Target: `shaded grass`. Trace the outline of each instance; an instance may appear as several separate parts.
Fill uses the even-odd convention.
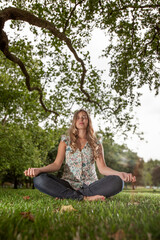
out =
[[[159,225],[160,221],[160,194],[154,193],[137,192],[129,191],[130,192],[124,191],[113,197],[108,199],[104,202],[91,202],[67,200],[56,200],[36,190],[28,190],[20,189],[16,190],[12,189],[0,189],[1,202],[0,203],[1,212],[0,221],[0,237],[5,240],[9,239],[13,239],[19,240],[23,239],[27,240],[34,239],[48,239],[65,240],[74,239],[72,240],[87,239],[97,240],[104,239],[142,239],[146,240],[155,239],[160,239],[160,229]],[[76,211],[60,213],[60,210],[63,205],[72,205]],[[31,221],[23,216],[20,212],[30,212],[34,217],[34,221]],[[30,196],[30,199],[22,199],[26,195]]]

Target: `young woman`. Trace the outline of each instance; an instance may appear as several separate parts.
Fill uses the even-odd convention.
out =
[[[104,159],[103,150],[102,146],[94,134],[94,132],[89,114],[85,110],[81,109],[76,111],[73,118],[72,124],[69,130],[69,135],[67,136],[63,135],[59,144],[57,156],[54,162],[44,167],[40,168],[30,168],[24,171],[25,176],[34,177],[33,181],[36,188],[42,192],[54,197],[62,199],[66,198],[81,200],[86,200],[90,201],[99,200],[105,200],[105,198],[112,196],[120,192],[123,188],[124,182],[136,182],[135,176],[130,173],[116,171],[106,166]],[[61,179],[57,178],[48,172],[55,172],[59,170],[64,160],[65,159],[64,171]],[[98,180],[95,167],[95,162],[99,171],[104,177]]]

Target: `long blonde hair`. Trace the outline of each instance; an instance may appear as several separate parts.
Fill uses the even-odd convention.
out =
[[[83,109],[81,109],[76,111],[73,117],[72,123],[69,129],[70,145],[72,149],[72,153],[74,153],[78,148],[77,142],[78,138],[78,130],[76,126],[76,123],[78,115],[81,112],[85,112],[88,118],[88,125],[86,131],[87,136],[87,140],[91,148],[92,148],[94,159],[95,161],[99,156],[99,147],[100,145],[96,142],[98,142],[97,138],[94,132],[91,119],[87,111]]]

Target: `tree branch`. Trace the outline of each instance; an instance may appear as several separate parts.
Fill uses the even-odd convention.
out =
[[[47,109],[43,101],[43,94],[42,90],[38,87],[37,86],[31,87],[30,82],[30,77],[23,63],[19,58],[14,55],[10,53],[8,43],[8,39],[6,34],[2,29],[0,36],[1,36],[0,41],[0,49],[7,58],[13,62],[19,65],[19,66],[25,77],[25,82],[28,90],[31,91],[38,91],[39,95],[39,99],[42,106],[46,112],[54,113],[57,117],[58,116],[60,115],[56,112],[52,110]]]
[[[152,38],[149,42],[145,44],[144,48],[140,54],[140,55],[144,54],[145,55],[147,50],[147,46],[153,42],[157,34],[157,32],[154,32],[154,34]]]
[[[151,8],[159,8],[160,6],[160,4],[154,4],[156,5],[149,4],[147,5],[139,6],[127,5],[121,8],[114,10],[115,11],[119,11],[124,10],[128,8],[137,9]]]
[[[132,43],[131,42],[132,45],[132,49],[133,47],[134,41],[135,27],[135,17],[136,13],[135,10],[132,14],[132,33],[131,37],[132,41],[131,39]]]
[[[102,10],[102,13],[104,13],[104,9],[102,5],[101,0],[98,1],[100,2],[98,2]]]
[[[159,8],[160,6],[160,4],[154,4],[156,5],[149,4],[147,5],[139,6],[127,5],[121,8],[118,8],[113,10],[108,14],[111,15],[112,15],[113,12],[117,12],[120,11],[128,9],[126,8],[138,9],[153,8]]]
[[[35,16],[31,13],[27,11],[19,9],[12,7],[10,7],[5,9],[0,12],[0,49],[4,54],[7,58],[19,65],[22,71],[26,78],[26,85],[29,91],[33,91],[35,90],[39,92],[40,96],[40,102],[45,111],[49,112],[53,112],[58,116],[59,114],[46,108],[44,103],[43,101],[43,97],[42,90],[38,87],[31,87],[30,84],[30,77],[24,65],[21,60],[9,52],[8,44],[8,40],[7,36],[3,30],[4,25],[7,20],[18,20],[25,21],[32,25],[49,30],[54,36],[65,42],[67,46],[74,56],[77,61],[81,64],[82,68],[82,72],[80,84],[80,88],[83,94],[86,95],[87,99],[85,99],[89,102],[93,102],[95,103],[97,102],[91,100],[90,96],[87,91],[84,90],[83,86],[86,73],[86,70],[84,62],[78,55],[72,44],[70,39],[66,36],[64,32],[61,32],[57,29],[56,28],[54,24],[49,22],[46,20],[39,18]],[[69,18],[69,20],[72,15],[74,10],[73,8]],[[81,1],[76,4],[79,4],[83,1]]]
[[[78,2],[77,2],[71,11],[69,16],[67,20],[66,21],[65,25],[63,29],[63,32],[64,34],[68,26],[70,20],[73,14],[76,9],[76,7],[80,4],[86,0],[82,0]]]
[[[2,126],[4,126],[6,124],[8,115],[6,113],[4,117],[4,119],[3,117],[1,124],[2,122]]]

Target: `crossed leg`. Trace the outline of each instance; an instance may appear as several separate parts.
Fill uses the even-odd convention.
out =
[[[121,191],[123,187],[123,181],[117,176],[106,176],[100,180],[96,181],[88,186],[84,184],[84,186],[77,191],[71,187],[71,185],[66,181],[62,179],[60,179],[51,174],[46,173],[42,173],[33,179],[34,185],[38,190],[53,197],[61,198],[62,199],[66,198],[67,199],[73,199],[82,200],[93,201],[100,200],[104,201],[106,197],[109,197],[114,195]]]

